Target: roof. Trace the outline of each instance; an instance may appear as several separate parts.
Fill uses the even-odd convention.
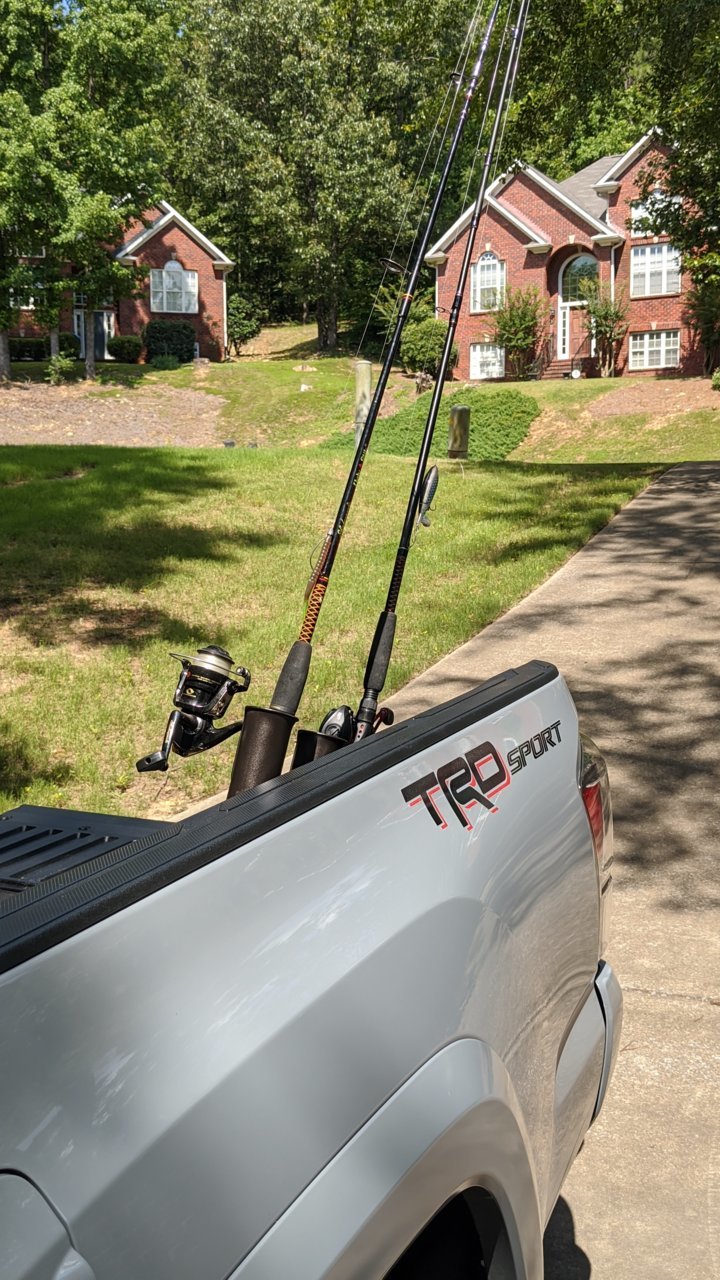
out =
[[[547,251],[551,246],[543,232],[515,210],[502,203],[496,196],[504,180],[504,174],[489,186],[486,195],[485,206],[504,217],[508,221],[528,240],[527,247],[529,251],[537,253]],[[435,259],[443,259],[446,251],[470,224],[475,205],[473,204],[461,215],[427,253],[425,260],[433,266]]]
[[[599,176],[595,183],[596,190],[602,194],[606,194],[617,189],[621,176],[625,171],[650,145],[654,139],[661,136],[661,129],[654,127],[636,143],[624,153],[615,159],[606,172]]]
[[[115,254],[116,258],[120,260],[133,258],[146,243],[170,224],[175,223],[191,237],[213,259],[213,265],[222,270],[228,270],[234,266],[234,262],[190,222],[166,201],[159,201],[157,206],[161,215],[119,247]]]
[[[622,235],[603,222],[582,205],[559,185],[533,166],[528,164],[521,164],[520,170],[525,173],[538,185],[552,195],[595,230],[595,235],[591,237],[594,241],[599,238],[613,240],[619,240],[623,239]]]
[[[595,185],[614,163],[622,158],[618,155],[610,155],[593,162],[561,182],[557,184],[562,191],[596,218],[604,221],[607,208],[606,199],[595,190]]]

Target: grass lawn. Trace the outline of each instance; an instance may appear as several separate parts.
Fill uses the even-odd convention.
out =
[[[297,635],[310,556],[334,513],[346,472],[346,456],[330,449],[172,450],[8,446],[0,450],[0,651],[0,800],[3,809],[25,802],[139,814],[176,812],[192,800],[226,786],[235,743],[173,766],[169,775],[137,775],[133,761],[160,744],[178,668],[166,653],[213,641],[225,645],[253,674],[250,701],[266,703],[288,646]],[[651,465],[443,464],[433,526],[418,538],[407,570],[388,694],[475,632],[551,573],[656,473]],[[313,726],[337,702],[357,703],[369,640],[384,600],[411,473],[411,460],[371,454],[363,476],[316,636],[315,657],[301,712],[302,723]]]

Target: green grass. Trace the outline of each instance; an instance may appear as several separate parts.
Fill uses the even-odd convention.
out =
[[[3,808],[26,802],[131,813],[176,812],[192,800],[221,789],[229,779],[233,742],[204,757],[177,763],[166,777],[135,774],[135,759],[160,745],[178,669],[167,653],[214,640],[254,673],[250,699],[262,705],[269,698],[284,655],[297,633],[310,557],[332,516],[346,475],[346,457],[328,450],[147,450],[57,446],[0,449],[0,646],[1,650],[0,799]],[[648,481],[652,467],[441,464],[441,481],[432,528],[419,536],[408,564],[388,693],[482,627],[545,578]],[[333,704],[357,701],[368,645],[384,600],[412,469],[411,460],[371,455],[360,486],[316,636],[315,656],[301,713],[303,723],[313,726]]]
[[[700,409],[663,418],[652,418],[649,414],[619,415],[585,421],[558,432],[554,438],[538,440],[529,439],[521,444],[512,456],[517,461],[562,463],[576,461],[589,464],[610,460],[626,463],[645,463],[668,464],[684,461],[712,460],[718,457],[720,450],[720,411],[711,409]]]
[[[442,402],[442,413],[436,428],[438,446],[447,440],[447,416],[453,405],[465,405],[470,411],[468,455],[472,461],[502,461],[524,439],[532,422],[540,412],[538,402],[528,394],[515,390],[496,390],[490,393],[472,388],[447,389]],[[372,449],[378,453],[417,457],[431,404],[432,392],[427,392],[393,415],[380,420],[373,431]],[[331,437],[325,443],[326,447],[341,446],[350,451],[354,443],[353,432]]]

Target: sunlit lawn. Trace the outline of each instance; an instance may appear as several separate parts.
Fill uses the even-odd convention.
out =
[[[288,646],[297,635],[310,556],[333,514],[345,478],[346,459],[327,449],[147,450],[57,446],[0,449],[0,695],[0,802],[3,808],[26,802],[132,813],[171,813],[227,784],[234,746],[232,742],[205,757],[177,763],[168,776],[135,774],[134,760],[160,744],[178,669],[167,650],[187,651],[207,641],[223,644],[254,673],[250,701],[266,703]],[[545,578],[648,481],[652,467],[516,465],[469,466],[444,462],[432,527],[417,538],[406,577],[388,693],[467,638]],[[357,703],[369,640],[384,599],[411,474],[411,461],[377,455],[366,466],[316,636],[315,657],[300,714],[311,727],[337,702]]]

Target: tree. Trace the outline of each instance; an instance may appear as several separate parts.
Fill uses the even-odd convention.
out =
[[[579,292],[585,303],[583,323],[586,332],[595,345],[596,356],[602,377],[613,377],[619,348],[628,328],[628,305],[626,296],[618,291],[613,298],[609,286],[594,278],[585,277],[579,283]]]
[[[720,277],[719,264],[712,264],[709,270],[704,270],[699,262],[696,267],[693,285],[686,298],[688,317],[704,349],[704,372],[709,376],[720,364]]]
[[[142,274],[131,264],[122,264],[112,257],[112,248],[121,242],[128,227],[140,221],[165,188],[164,167],[169,153],[167,112],[174,118],[174,93],[180,74],[184,32],[177,0],[94,0],[90,5],[78,0],[64,0],[65,19],[60,38],[62,74],[45,99],[53,120],[57,165],[63,172],[64,218],[53,240],[53,255],[73,265],[73,289],[85,297],[85,345],[87,378],[95,377],[94,309],[134,291]]]
[[[46,288],[55,275],[55,264],[51,254],[45,253],[47,239],[56,229],[62,217],[60,175],[52,157],[52,123],[44,109],[44,93],[58,71],[58,39],[64,18],[62,5],[49,0],[3,0],[3,38],[0,47],[0,271],[0,382],[10,377],[9,334],[22,302],[31,295],[37,311],[50,295]]]
[[[494,315],[493,343],[504,348],[506,363],[514,379],[526,379],[547,336],[549,319],[549,305],[535,286],[515,289],[507,288],[501,304]]]

